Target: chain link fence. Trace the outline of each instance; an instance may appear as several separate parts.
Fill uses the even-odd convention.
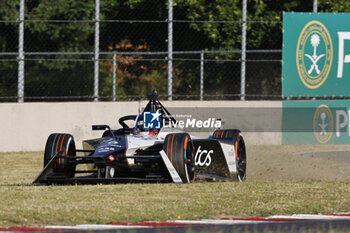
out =
[[[182,1],[155,1],[156,3],[144,0],[135,5],[124,5],[116,1],[99,0],[79,1],[66,0],[54,1],[5,0],[0,5],[0,49],[0,102],[31,101],[111,101],[145,99],[146,94],[156,89],[162,99],[185,100],[234,100],[281,99],[281,84],[282,10],[294,10],[293,5],[286,9],[282,3],[275,5],[273,0],[259,13],[254,3],[248,3],[247,14],[247,21],[242,21],[242,1],[237,1],[233,7],[238,12],[232,12],[228,15],[211,16],[192,13],[196,8]],[[246,57],[242,59],[242,24],[246,23]],[[242,61],[245,65],[244,93],[242,93]],[[169,4],[174,5],[173,20],[169,20]],[[23,21],[20,14],[21,3],[24,7]],[[265,12],[275,12],[272,16],[264,18]],[[169,60],[172,66],[171,77],[169,77]],[[98,17],[96,6],[97,2],[100,6]],[[296,6],[295,11],[304,3],[300,0],[300,4]],[[171,92],[169,92],[169,78],[171,78]],[[172,35],[169,34],[169,25],[172,26]],[[314,8],[311,2],[309,12]],[[172,42],[170,51],[169,42],[170,38]],[[23,67],[19,66],[23,60]]]

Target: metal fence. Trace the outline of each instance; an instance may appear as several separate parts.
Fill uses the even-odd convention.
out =
[[[213,99],[220,100],[281,99],[281,66],[282,20],[250,20],[247,14],[247,1],[243,0],[241,4],[242,14],[238,20],[209,20],[185,19],[173,9],[174,1],[161,2],[167,11],[164,19],[153,19],[150,11],[150,19],[133,19],[134,15],[124,16],[119,19],[101,19],[104,11],[100,9],[105,0],[90,0],[94,19],[58,19],[34,18],[26,5],[25,0],[18,0],[17,6],[18,12],[0,19],[0,102],[47,101],[111,101],[135,99],[144,99],[147,92],[155,88],[163,99],[174,100],[185,99],[204,100]],[[213,49],[212,42],[207,40],[213,34],[224,37],[228,29],[234,31],[240,44],[223,44]],[[264,30],[270,32],[268,37],[258,33]],[[70,46],[77,41],[81,41],[78,46]],[[259,43],[253,42],[255,38],[260,38]],[[315,4],[313,10],[317,11],[317,0]],[[132,41],[135,37],[141,39]],[[149,37],[152,40],[142,40]],[[192,40],[199,37],[197,41]],[[191,36],[197,33],[196,37]]]

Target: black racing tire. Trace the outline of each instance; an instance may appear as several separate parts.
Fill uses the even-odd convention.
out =
[[[247,160],[245,143],[240,131],[238,130],[234,130],[234,141],[236,160],[236,166],[237,172],[236,177],[238,181],[242,182],[246,180],[246,176]]]
[[[194,147],[190,135],[186,133],[175,133],[173,134],[168,134],[164,140],[163,149],[184,183],[193,183],[195,179],[194,153]]]
[[[241,182],[245,180],[246,180],[246,172],[247,160],[245,143],[242,134],[241,136],[241,131],[237,129],[226,129],[224,130],[218,130],[214,131],[211,137],[211,138],[221,140],[226,140],[233,141],[234,146],[235,150],[236,160],[236,167],[237,173],[235,178],[239,181]]]
[[[44,158],[44,168],[48,164],[51,159],[58,153],[65,156],[72,155],[76,155],[76,148],[73,136],[69,134],[52,134],[48,137],[47,142],[45,147]],[[68,159],[62,158],[60,158],[56,160],[54,164],[53,169],[55,173],[63,173],[67,174],[68,177],[74,177],[75,171],[75,165],[68,163]]]

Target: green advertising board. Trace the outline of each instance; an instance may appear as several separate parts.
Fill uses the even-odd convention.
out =
[[[283,54],[282,77],[282,95],[285,97],[337,97],[350,96],[350,13],[290,13],[284,12],[283,17]]]
[[[282,124],[282,144],[349,144],[350,140],[350,100],[317,100],[315,101],[283,101]]]

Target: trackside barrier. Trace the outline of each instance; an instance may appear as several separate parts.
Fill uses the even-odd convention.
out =
[[[73,135],[77,144],[77,147],[81,147],[81,141],[85,139],[100,137],[101,132],[91,131],[91,125],[96,124],[107,124],[114,128],[119,128],[118,119],[122,116],[140,113],[147,102],[146,101],[132,102],[76,102],[54,103],[4,103],[0,104],[0,152],[29,151],[43,151],[48,137],[51,133],[68,133]],[[191,113],[192,117],[199,117],[202,115],[212,116],[217,118],[221,118],[226,121],[224,127],[232,127],[241,129],[244,135],[247,145],[268,144],[281,145],[281,135],[282,101],[169,101],[164,101],[163,104],[174,114],[171,110],[182,109],[186,108]],[[270,109],[275,109],[274,115],[263,116],[260,109],[266,109],[265,113],[271,113]],[[203,136],[207,136],[210,130],[200,132],[193,132],[194,135]]]

